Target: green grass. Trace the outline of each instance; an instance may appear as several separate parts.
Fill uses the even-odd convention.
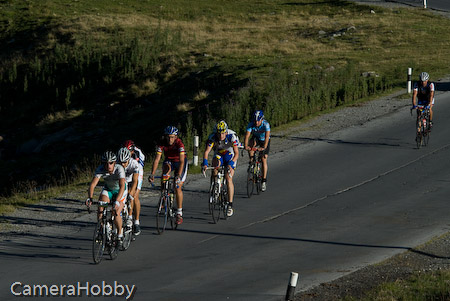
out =
[[[369,7],[343,1],[227,1],[172,1],[57,0],[47,1],[0,0],[0,68],[1,118],[0,133],[6,133],[10,155],[0,160],[0,179],[6,184],[3,193],[9,193],[15,187],[27,187],[29,181],[36,181],[36,186],[53,185],[66,170],[76,171],[80,159],[100,154],[105,148],[116,149],[122,140],[134,139],[150,156],[163,128],[170,123],[179,127],[188,150],[192,149],[192,136],[198,133],[204,141],[215,121],[225,117],[231,128],[241,133],[250,112],[257,107],[263,108],[273,127],[280,126],[365,99],[371,98],[404,86],[407,67],[414,67],[414,78],[422,70],[428,71],[434,79],[450,72],[446,62],[450,52],[449,20],[421,9],[393,9],[373,8],[376,13],[371,13]],[[33,140],[41,146],[39,156],[22,148]],[[380,76],[376,78],[361,78],[360,73],[373,70]],[[52,143],[51,137],[69,130],[57,143]],[[28,169],[34,170],[36,175],[30,180]],[[424,40],[432,40],[431,47]],[[346,33],[333,37],[338,32]]]

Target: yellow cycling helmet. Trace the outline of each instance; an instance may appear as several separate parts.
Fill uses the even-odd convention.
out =
[[[222,120],[218,122],[216,126],[216,132],[222,134],[220,133],[224,133],[227,132],[228,128],[228,127],[225,121]]]

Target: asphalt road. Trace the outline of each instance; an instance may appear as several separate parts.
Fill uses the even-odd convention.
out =
[[[449,230],[450,159],[450,93],[439,94],[436,110],[435,124],[429,146],[418,150],[414,141],[414,119],[407,108],[357,127],[353,127],[272,156],[268,192],[248,199],[245,195],[244,177],[246,160],[241,160],[241,166],[237,173],[236,214],[228,220],[212,225],[207,206],[208,179],[199,179],[186,186],[184,213],[185,221],[179,230],[157,235],[154,227],[155,197],[143,197],[143,231],[127,252],[121,252],[116,261],[104,260],[99,266],[91,263],[91,240],[95,217],[87,215],[75,221],[67,221],[69,228],[65,224],[43,227],[40,235],[31,234],[0,242],[0,262],[2,269],[0,280],[0,300],[13,300],[17,298],[11,293],[11,284],[19,282],[13,290],[17,293],[28,294],[27,285],[67,285],[94,285],[93,292],[104,283],[136,286],[134,300],[283,300],[291,270],[300,273],[297,291],[331,280],[368,264],[374,263],[411,248]],[[72,291],[65,298],[53,296],[52,300],[67,299]],[[150,191],[146,187],[142,194],[148,196]],[[304,139],[300,134],[289,139]],[[83,288],[80,295],[87,297]]]
[[[354,2],[358,2],[363,4],[384,3],[398,3],[412,6],[417,7],[423,7],[424,5],[424,1],[422,0],[357,0]],[[450,2],[446,0],[427,0],[427,7],[428,9],[432,9],[446,11],[450,11]]]

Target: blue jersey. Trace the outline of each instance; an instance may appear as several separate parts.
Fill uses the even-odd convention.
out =
[[[254,122],[250,122],[247,127],[246,131],[252,133],[254,137],[261,141],[265,141],[265,136],[266,132],[270,131],[270,125],[268,121],[264,119],[259,127],[258,128]]]

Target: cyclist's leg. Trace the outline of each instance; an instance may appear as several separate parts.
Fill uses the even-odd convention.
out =
[[[224,165],[226,166],[225,178],[227,182],[228,194],[228,200],[230,204],[232,204],[234,195],[234,187],[233,180],[232,180],[235,170],[230,167],[229,168],[228,161],[229,163],[232,159],[234,155],[229,153],[223,156]],[[236,168],[237,166],[237,161],[235,167]]]
[[[123,237],[122,221],[121,214],[120,214],[124,208],[127,196],[127,192],[126,194],[127,189],[125,189],[124,196],[123,194],[122,199],[118,200],[116,199],[117,195],[117,193],[114,194],[113,198],[115,199],[113,212],[115,216],[114,221],[116,226],[118,230],[118,236],[119,238]]]
[[[99,197],[99,202],[105,202],[110,203],[110,201],[112,197],[112,192],[107,190],[105,187],[104,187],[101,192],[100,196]],[[102,218],[103,212],[104,209],[102,207],[98,206],[97,217],[99,221]]]
[[[256,145],[256,140],[253,136],[249,141],[249,146],[250,148],[254,148]],[[254,158],[254,154],[256,153],[252,150],[251,150],[249,151],[248,152],[249,156],[249,160],[252,161]]]
[[[174,173],[180,177],[180,183],[176,184],[175,188],[176,194],[178,212],[176,213],[182,215],[183,196],[182,187],[185,181],[187,176],[188,166],[188,162],[187,158],[185,158],[184,167],[182,172],[179,176],[178,174],[178,170],[179,166],[177,163],[176,169],[174,165],[174,168],[176,172]]]

